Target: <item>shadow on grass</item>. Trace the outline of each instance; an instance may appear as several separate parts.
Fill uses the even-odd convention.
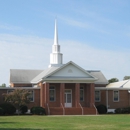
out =
[[[0,130],[50,130],[48,129],[39,129],[27,128],[0,128]]]
[[[0,130],[49,130],[45,128],[40,129],[30,128],[1,128],[0,126]],[[0,124],[14,124],[14,126],[16,122],[0,122]]]
[[[15,124],[15,122],[0,122],[0,124]],[[0,129],[1,129],[1,128],[0,127]]]

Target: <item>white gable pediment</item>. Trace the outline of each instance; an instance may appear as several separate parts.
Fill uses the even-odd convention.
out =
[[[49,75],[45,78],[49,79],[54,78],[52,79],[57,78],[65,78],[63,79],[67,78],[66,79],[70,78],[77,79],[77,78],[82,79],[88,79],[86,78],[90,79],[94,79],[93,80],[97,78],[94,77],[86,71],[80,67],[75,64],[76,63],[70,62],[69,63],[65,65],[50,75]]]

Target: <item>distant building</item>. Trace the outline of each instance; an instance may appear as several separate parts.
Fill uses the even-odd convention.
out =
[[[44,70],[31,70],[15,69],[11,69],[10,72],[10,88],[1,88],[0,90],[0,94],[9,92],[17,88],[21,88],[29,90],[32,92],[30,97],[31,103],[27,106],[29,106],[29,109],[34,106],[40,106],[45,108],[48,115],[79,115],[96,114],[97,112],[95,106],[96,105],[103,103],[106,105],[106,95],[108,91],[108,86],[106,89],[106,84],[107,86],[108,82],[104,76],[101,71],[87,70],[84,69],[79,66],[72,61],[67,62],[69,63],[63,64],[63,55],[60,51],[60,46],[58,42],[58,35],[57,24],[55,20],[55,22],[55,23],[54,43],[52,47],[52,52],[50,55],[50,64],[48,68]],[[4,98],[0,98],[0,103],[2,103]],[[112,95],[114,91],[112,89]],[[76,57],[79,58],[81,57]]]
[[[121,81],[113,83],[108,84],[106,87],[99,87],[95,88],[95,92],[97,97],[98,97],[96,101],[95,102],[96,105],[103,104],[107,106],[108,110],[108,112],[115,112],[113,111],[117,108],[121,108],[128,107],[130,106],[130,80],[123,80],[125,81]]]

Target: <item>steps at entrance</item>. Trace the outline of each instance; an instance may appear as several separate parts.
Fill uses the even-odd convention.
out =
[[[82,111],[81,108],[71,107],[73,108],[65,108],[65,115],[82,115]]]
[[[95,115],[96,113],[96,109],[95,108],[91,108],[83,107],[84,113],[84,115]]]
[[[50,108],[50,115],[63,115],[63,108],[57,107],[54,107]]]
[[[82,115],[82,109],[80,107],[76,108],[77,107],[73,107],[71,108],[64,108],[64,112],[65,110],[64,114],[67,115]],[[63,108],[61,107],[53,107],[49,108],[50,110],[50,115],[63,115]],[[93,108],[83,107],[83,115],[95,115],[96,113],[96,112],[95,108]]]

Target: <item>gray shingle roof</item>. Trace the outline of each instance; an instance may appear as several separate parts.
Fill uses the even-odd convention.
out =
[[[17,69],[11,69],[10,72],[10,83],[31,83],[31,80],[42,72],[44,70],[31,70]]]
[[[87,72],[88,72],[95,77],[99,79],[98,80],[94,82],[97,84],[108,84],[108,81],[105,77],[101,71],[87,70]]]
[[[52,67],[50,68],[49,68],[41,72],[41,73],[31,80],[32,83],[35,82],[33,83],[37,82],[43,78],[47,75],[58,69],[60,67]]]
[[[52,67],[45,70],[32,70],[16,69],[11,69],[10,72],[10,82],[15,83],[30,83],[37,82],[43,78],[47,75],[58,69],[60,67]],[[99,79],[94,83],[101,84],[99,83],[103,84],[107,84],[108,82],[104,75],[103,75],[101,71],[96,71],[88,70],[86,71],[95,77]]]

